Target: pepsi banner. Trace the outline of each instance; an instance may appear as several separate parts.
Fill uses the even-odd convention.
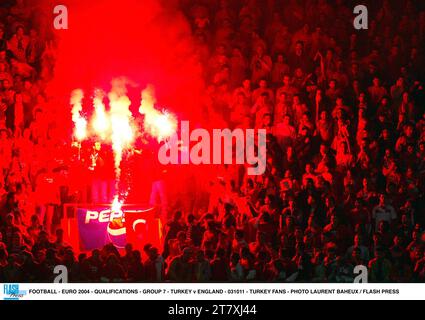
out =
[[[124,248],[127,243],[131,243],[135,245],[148,241],[150,233],[155,232],[155,220],[153,208],[145,209],[123,209],[115,212],[110,209],[112,208],[102,207],[96,208],[77,208],[77,214],[80,248],[81,251],[89,251],[102,248],[106,244],[112,243],[119,249]]]

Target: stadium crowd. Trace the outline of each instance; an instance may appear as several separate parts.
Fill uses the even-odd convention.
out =
[[[52,155],[66,155],[67,144],[55,135],[56,126],[47,112],[49,103],[45,90],[54,67],[54,50],[48,36],[39,30],[31,8],[22,0],[10,7],[0,8],[0,245],[0,282],[53,282],[53,268],[60,263],[68,267],[70,280],[76,282],[164,281],[183,282],[354,282],[354,266],[366,265],[370,282],[425,282],[425,250],[423,234],[425,230],[424,178],[425,168],[425,110],[424,79],[425,7],[422,1],[379,0],[369,3],[369,29],[355,31],[353,24],[355,1],[297,0],[236,0],[180,0],[181,6],[192,26],[198,56],[204,67],[206,84],[204,107],[206,121],[225,127],[267,129],[267,172],[261,176],[247,176],[243,165],[223,166],[219,179],[210,182],[206,210],[176,210],[165,224],[164,248],[159,248],[146,244],[142,253],[128,244],[123,253],[112,245],[76,256],[77,250],[64,242],[64,232],[59,226],[63,204],[69,200],[69,178],[60,159],[52,159]]]

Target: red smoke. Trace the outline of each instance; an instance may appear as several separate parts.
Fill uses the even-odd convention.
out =
[[[125,76],[135,84],[129,93],[132,103],[131,111],[136,115],[140,104],[140,92],[148,84],[154,84],[158,103],[189,119],[196,119],[194,111],[199,110],[199,98],[203,84],[200,66],[194,54],[190,27],[183,14],[176,9],[172,2],[167,0],[166,7],[157,0],[92,0],[88,1],[74,0],[67,0],[60,2],[68,6],[69,20],[69,29],[54,31],[58,38],[58,45],[55,75],[49,90],[57,98],[67,103],[72,89],[82,88],[87,94],[99,86],[108,92],[112,78]],[[85,99],[90,99],[89,93]],[[50,1],[49,6],[54,7]]]
[[[138,0],[61,0],[44,0],[47,25],[53,29],[53,9],[55,5],[62,4],[67,6],[69,15],[69,29],[53,31],[57,40],[57,50],[54,77],[48,88],[49,94],[55,102],[52,106],[56,112],[56,120],[60,128],[69,125],[67,136],[72,135],[71,107],[69,103],[71,92],[75,89],[79,88],[85,91],[82,114],[93,112],[93,92],[97,87],[108,93],[111,89],[111,82],[114,78],[127,77],[133,85],[127,85],[129,97],[132,103],[130,108],[134,116],[141,117],[139,110],[142,90],[150,83],[154,86],[158,110],[162,106],[177,116],[178,120],[189,120],[193,123],[198,121],[202,123],[201,113],[202,109],[201,96],[203,89],[202,68],[197,59],[193,43],[190,25],[182,13],[173,4],[174,0]],[[167,191],[171,193],[183,193],[187,196],[193,192],[199,192],[200,188],[195,187],[195,182],[185,183],[189,176],[188,169],[176,168],[166,176],[175,186]],[[145,182],[149,180],[148,173],[139,167],[131,169],[134,181],[138,181],[143,185],[135,187],[134,194],[139,202],[142,195],[149,195]],[[206,178],[206,168],[195,168],[191,167],[189,171],[198,170],[203,172],[196,176]],[[181,181],[180,185],[174,182]]]

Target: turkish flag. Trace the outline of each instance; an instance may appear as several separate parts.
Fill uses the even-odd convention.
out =
[[[127,243],[133,244],[133,247],[142,250],[145,244],[150,243],[154,246],[159,245],[161,236],[159,227],[157,219],[155,217],[155,208],[149,208],[147,209],[125,209],[125,220],[127,239]]]

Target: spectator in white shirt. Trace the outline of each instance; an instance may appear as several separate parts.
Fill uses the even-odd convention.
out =
[[[397,215],[395,210],[393,206],[388,203],[386,196],[383,193],[380,197],[380,201],[378,205],[373,209],[372,214],[372,218],[373,218],[375,222],[376,229],[378,232],[378,227],[381,221],[385,221],[389,223],[391,225],[393,221],[397,219]]]

